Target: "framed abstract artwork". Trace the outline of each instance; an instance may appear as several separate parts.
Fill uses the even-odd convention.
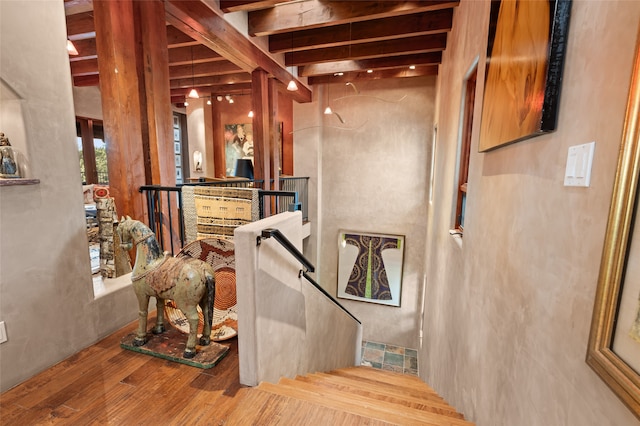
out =
[[[339,258],[338,265],[338,298],[395,306],[400,306],[403,266],[404,244],[404,236],[396,235],[340,231],[338,241]]]
[[[600,377],[640,420],[640,223],[638,219],[640,199],[640,96],[640,31],[637,42],[634,65],[620,150],[601,263],[587,354],[587,362]]]
[[[549,132],[556,129],[564,60],[568,34],[571,0],[492,0],[490,18],[484,92],[479,145],[479,151],[483,152]]]

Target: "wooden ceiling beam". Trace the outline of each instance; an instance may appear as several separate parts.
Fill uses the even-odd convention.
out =
[[[227,60],[218,54],[205,46],[199,45],[191,46],[170,48],[168,52],[170,65],[176,65],[206,62],[209,62],[213,60]]]
[[[235,12],[240,11],[249,11],[256,10],[282,3],[289,1],[295,1],[293,0],[220,0],[220,9],[225,13]]]
[[[251,83],[240,83],[242,84],[225,85],[203,86],[197,86],[195,87],[201,98],[210,96],[214,96],[218,94],[225,95],[240,95],[251,91]],[[171,89],[171,97],[180,96],[184,99],[193,87],[181,88]]]
[[[200,43],[195,40],[184,33],[175,27],[171,25],[167,25],[167,32],[168,48],[173,48],[186,46],[199,45]]]
[[[320,62],[332,62],[338,60],[350,59],[355,60],[424,53],[444,50],[446,47],[447,33],[440,34],[412,37],[346,46],[323,49],[311,50],[300,52],[291,52],[285,54],[285,64],[288,66],[294,66]]]
[[[80,13],[66,16],[67,30],[68,38],[73,41],[89,38],[95,38],[95,29],[93,15],[93,11]]]
[[[397,69],[377,70],[370,73],[365,71],[347,72],[340,76],[329,75],[309,77],[308,81],[310,85],[344,83],[357,81],[370,80],[374,80],[390,78],[401,78],[427,76],[436,76],[438,73],[438,65],[429,65],[427,66],[418,66],[412,70],[405,67],[401,69]]]
[[[80,76],[84,76],[99,73],[98,62],[97,57],[96,59],[92,59],[76,61],[70,62],[71,73],[73,77]]]
[[[173,79],[169,82],[172,89],[176,88],[189,88],[193,86],[214,86],[227,84],[228,85],[246,83],[251,83],[251,75],[244,72],[222,75],[216,75],[194,78],[181,78]]]
[[[264,36],[304,29],[317,28],[339,24],[391,17],[450,8],[458,6],[459,0],[409,1],[342,1],[307,0],[299,2],[292,2],[265,9],[248,12],[248,33],[252,36]]]
[[[201,1],[169,0],[164,0],[167,20],[171,24],[183,32],[229,60],[246,72],[251,72],[259,67],[285,85],[294,77],[281,65],[254,44],[223,18],[222,13],[211,8]],[[311,102],[312,96],[309,88],[297,81],[298,91],[288,92],[292,98],[298,102]]]
[[[389,69],[423,65],[435,65],[440,63],[442,59],[442,52],[433,52],[415,55],[398,56],[372,59],[366,59],[355,61],[343,61],[328,63],[322,63],[298,67],[299,76],[308,77],[323,75],[333,75],[337,73],[355,72],[359,71]]]
[[[71,62],[76,61],[88,59],[93,59],[97,58],[96,38],[90,38],[86,39],[72,41],[75,47],[78,52],[78,56],[69,56]]]
[[[73,76],[73,85],[76,86],[80,87],[87,86],[98,86],[99,84],[99,74],[89,74],[91,75],[77,76]]]
[[[243,71],[239,66],[227,61],[217,61],[215,62],[210,62],[194,64],[192,68],[191,64],[185,65],[169,66],[170,79],[183,78],[187,78],[202,77],[212,75],[234,74]]]
[[[452,26],[453,8],[430,12],[426,12],[389,18],[380,19],[364,22],[357,22],[315,29],[297,31],[292,34],[277,34],[269,36],[269,50],[273,53],[278,53],[302,50],[313,48],[324,48],[366,42],[377,41],[402,37],[434,34],[451,31]]]

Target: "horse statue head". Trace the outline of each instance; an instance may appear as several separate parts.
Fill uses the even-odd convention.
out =
[[[134,245],[136,245],[143,241],[155,236],[151,229],[139,221],[133,219],[128,216],[122,216],[117,228],[118,236],[120,240],[120,245],[123,249],[128,251],[132,249]]]

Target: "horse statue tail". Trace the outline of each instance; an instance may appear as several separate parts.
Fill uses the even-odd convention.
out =
[[[210,330],[213,322],[213,318],[215,295],[215,278],[213,274],[206,273],[207,302],[206,306],[208,313],[208,324]]]

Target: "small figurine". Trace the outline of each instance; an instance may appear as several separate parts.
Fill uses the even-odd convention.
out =
[[[17,164],[15,160],[14,153],[8,138],[6,137],[4,133],[0,133],[0,178],[19,178],[20,176],[18,170]]]

